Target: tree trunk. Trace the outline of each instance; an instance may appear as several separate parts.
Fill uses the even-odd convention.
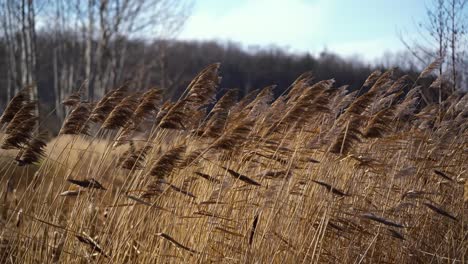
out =
[[[93,42],[94,28],[94,14],[95,0],[88,0],[88,24],[87,26],[88,30],[86,42],[85,57],[86,64],[85,73],[86,78],[87,82],[87,92],[88,100],[93,101],[95,94],[95,79],[94,54]]]

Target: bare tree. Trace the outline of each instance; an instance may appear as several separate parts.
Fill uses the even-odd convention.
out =
[[[442,58],[445,62],[440,65],[438,71],[439,76],[444,75],[445,81],[441,83],[438,87],[437,95],[439,103],[442,101],[442,97],[446,96],[462,86],[460,84],[461,79],[460,76],[461,70],[465,65],[463,64],[464,50],[462,46],[465,41],[466,35],[465,16],[464,12],[467,0],[433,0],[430,6],[426,7],[427,13],[427,21],[423,23],[418,23],[418,35],[416,40],[402,34],[400,34],[400,39],[410,53],[423,65],[427,65],[432,61],[438,58]],[[445,77],[450,76],[450,78]]]
[[[30,95],[32,100],[36,100],[38,92],[37,90],[36,75],[36,27],[37,5],[41,5],[42,1],[24,0],[3,0],[0,6],[3,19],[2,24],[4,36],[7,43],[8,58],[9,70],[8,75],[9,77],[8,88],[10,96],[21,87],[30,86]]]
[[[100,94],[104,93],[130,76],[128,73],[123,72],[127,57],[128,39],[137,38],[152,39],[165,38],[174,34],[186,20],[190,8],[190,4],[182,1],[166,0],[89,0],[89,10],[95,10],[95,13],[89,15],[89,22],[88,31],[97,31],[96,47],[94,59],[94,71],[89,71],[89,75],[86,76],[89,82],[88,86],[97,88]],[[95,29],[92,29],[91,21],[99,21]],[[89,90],[91,98],[96,90]],[[89,37],[95,34],[88,34]],[[88,63],[92,63],[91,59]]]
[[[0,9],[0,16],[2,19],[3,38],[5,43],[7,56],[8,56],[7,63],[7,95],[9,99],[19,90],[20,81],[17,76],[17,70],[15,55],[17,48],[16,33],[20,30],[17,21],[13,17],[13,11],[15,8],[12,1],[2,1]]]
[[[145,73],[145,65],[133,72],[125,71],[128,58],[128,46],[132,39],[143,39],[149,43],[156,39],[173,36],[183,24],[190,13],[192,0],[30,0],[0,0],[0,9],[2,33],[6,48],[8,68],[7,94],[10,99],[19,88],[28,85],[33,85],[31,96],[36,100],[38,96],[37,88],[50,89],[37,84],[37,32],[48,36],[48,45],[52,45],[50,55],[51,63],[53,67],[53,96],[55,100],[55,108],[59,119],[63,119],[65,115],[61,102],[72,91],[72,87],[81,87],[85,81],[84,92],[90,101],[129,78]]]
[[[448,0],[445,7],[448,18],[448,34],[449,32],[448,44],[450,51],[450,62],[452,82],[452,88],[454,92],[458,88],[457,84],[459,83],[459,72],[458,68],[464,66],[460,64],[464,55],[464,53],[460,46],[462,41],[466,36],[466,30],[465,19],[463,11],[464,11],[467,0]]]

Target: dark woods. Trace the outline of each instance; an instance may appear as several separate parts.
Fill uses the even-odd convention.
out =
[[[84,44],[79,42],[72,43],[72,37],[63,39],[66,59],[57,65],[56,51],[47,33],[40,33],[37,40],[37,88],[41,115],[46,115],[57,106],[57,112],[49,117],[49,122],[54,123],[62,120],[64,116],[63,107],[60,103],[71,94],[78,91],[90,100],[100,97],[111,89],[116,88],[126,83],[131,90],[143,90],[154,86],[162,88],[165,98],[176,99],[180,96],[194,75],[205,66],[214,62],[221,62],[223,77],[221,84],[222,89],[239,89],[239,95],[243,96],[254,89],[259,89],[272,84],[278,85],[273,91],[277,96],[284,92],[293,81],[302,73],[310,71],[316,80],[335,78],[337,85],[350,85],[350,90],[358,89],[373,70],[369,65],[356,61],[346,60],[331,53],[323,52],[317,56],[306,54],[293,54],[278,48],[270,48],[258,49],[254,51],[245,49],[233,43],[222,44],[213,42],[159,41],[148,43],[142,40],[119,40],[128,42],[124,64],[119,74],[114,75],[108,86],[94,87],[92,94],[86,88],[86,70],[84,60]],[[4,108],[14,91],[8,91],[8,73],[7,52],[4,42],[0,42],[0,108]]]
[[[273,93],[275,97],[285,93],[295,79],[304,72],[310,72],[314,81],[334,78],[336,86],[349,85],[347,90],[351,92],[359,89],[361,94],[367,90],[360,87],[373,70],[385,71],[393,66],[401,66],[405,72],[397,72],[395,76],[408,75],[412,82],[417,81],[419,69],[439,57],[445,57],[445,62],[437,65],[440,78],[433,87],[428,87],[433,79],[420,80],[418,84],[428,88],[422,91],[424,103],[442,102],[454,91],[461,74],[457,74],[456,37],[452,42],[452,65],[444,52],[435,54],[429,53],[428,58],[417,56],[421,61],[414,61],[414,50],[401,57],[387,53],[381,63],[367,64],[355,58],[345,59],[325,50],[319,54],[295,53],[279,47],[244,47],[232,42],[201,42],[173,40],[175,36],[185,22],[190,13],[190,0],[124,0],[53,1],[39,0],[35,1],[3,0],[0,5],[0,110],[4,109],[13,96],[28,86],[29,96],[38,106],[38,113],[45,124],[41,126],[54,133],[58,132],[60,124],[68,113],[63,103],[70,95],[79,96],[92,104],[111,90],[125,86],[131,91],[142,91],[155,87],[162,89],[164,99],[177,100],[195,75],[207,65],[220,61],[222,77],[218,97],[228,89],[238,89],[240,98],[254,90],[274,85]],[[453,74],[442,76],[450,64]]]

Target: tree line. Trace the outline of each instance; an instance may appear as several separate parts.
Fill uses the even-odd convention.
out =
[[[221,62],[222,89],[238,88],[241,96],[253,90],[276,84],[275,95],[282,94],[300,74],[310,71],[317,80],[335,78],[337,86],[350,85],[349,90],[358,90],[373,70],[399,66],[410,76],[416,76],[417,71],[438,57],[445,59],[445,63],[440,64],[439,75],[448,81],[424,95],[430,102],[434,96],[440,100],[458,88],[464,86],[464,50],[461,45],[466,35],[461,14],[465,4],[463,0],[435,0],[436,5],[428,11],[429,22],[426,28],[432,38],[432,45],[410,44],[408,39],[402,39],[408,46],[408,51],[402,56],[387,54],[386,59],[379,64],[368,64],[355,59],[345,59],[326,50],[317,55],[292,53],[280,47],[245,48],[235,42],[193,41],[181,41],[174,38],[190,14],[192,1],[186,0],[0,0],[0,110],[4,108],[12,96],[25,87],[30,87],[30,97],[38,103],[38,113],[54,121],[63,121],[67,113],[61,102],[73,92],[80,91],[87,100],[96,101],[108,91],[125,84],[134,90],[143,90],[153,87],[161,87],[166,98],[177,99],[190,81],[202,68],[215,62]]]

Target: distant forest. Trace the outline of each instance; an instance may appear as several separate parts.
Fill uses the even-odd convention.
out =
[[[2,0],[0,4],[0,111],[4,109],[9,100],[24,87],[30,87],[30,98],[38,103],[39,115],[47,117],[49,130],[58,130],[52,125],[61,123],[68,114],[61,102],[74,92],[81,91],[85,100],[98,101],[106,92],[126,84],[135,91],[156,87],[163,89],[165,99],[178,99],[194,76],[206,66],[216,62],[221,62],[221,93],[228,89],[238,88],[241,96],[253,90],[276,84],[275,95],[282,94],[298,76],[305,72],[311,72],[317,81],[334,78],[337,86],[349,85],[348,91],[359,89],[371,72],[397,66],[404,70],[397,75],[407,74],[414,77],[421,68],[438,58],[446,58],[445,63],[440,65],[438,74],[444,82],[437,90],[439,103],[452,92],[464,86],[466,79],[464,49],[459,48],[466,34],[458,29],[462,26],[456,23],[462,3],[439,1],[440,5],[434,7],[435,11],[429,33],[442,32],[432,41],[440,46],[430,45],[427,50],[420,45],[409,45],[405,54],[384,54],[380,63],[366,63],[354,58],[343,58],[325,50],[319,54],[296,53],[277,47],[246,48],[236,43],[204,42],[174,40],[177,33],[190,15],[190,0],[52,0]]]
[[[164,89],[166,98],[177,99],[190,81],[201,69],[214,62],[220,62],[222,79],[221,90],[234,88],[239,89],[241,96],[255,89],[262,88],[269,85],[277,85],[275,91],[278,96],[301,74],[310,70],[317,80],[335,78],[337,86],[350,85],[349,90],[358,89],[369,75],[376,68],[362,62],[344,59],[332,53],[323,52],[316,56],[308,54],[296,54],[288,52],[280,48],[261,48],[246,50],[239,45],[234,43],[200,42],[188,41],[158,41],[151,43],[146,43],[142,40],[126,40],[127,44],[127,53],[124,65],[115,81],[116,87],[128,82],[131,90],[142,90],[152,87],[158,87]],[[57,105],[57,85],[64,84],[68,87],[60,87],[61,92],[70,93],[79,89],[85,80],[84,65],[79,65],[80,61],[85,57],[83,43],[72,43],[68,40],[64,40],[68,49],[66,56],[71,65],[78,64],[67,74],[63,74],[63,70],[54,60],[56,51],[47,34],[38,34],[36,60],[37,70],[37,83],[38,97],[42,112],[52,111]],[[0,87],[5,87],[0,90],[0,109],[4,108],[11,93],[6,89],[8,81],[8,65],[5,61],[8,57],[4,43],[0,42]],[[108,89],[117,88],[110,86],[102,90],[96,89],[93,99],[99,99]],[[61,71],[62,78],[71,80],[56,80]]]

